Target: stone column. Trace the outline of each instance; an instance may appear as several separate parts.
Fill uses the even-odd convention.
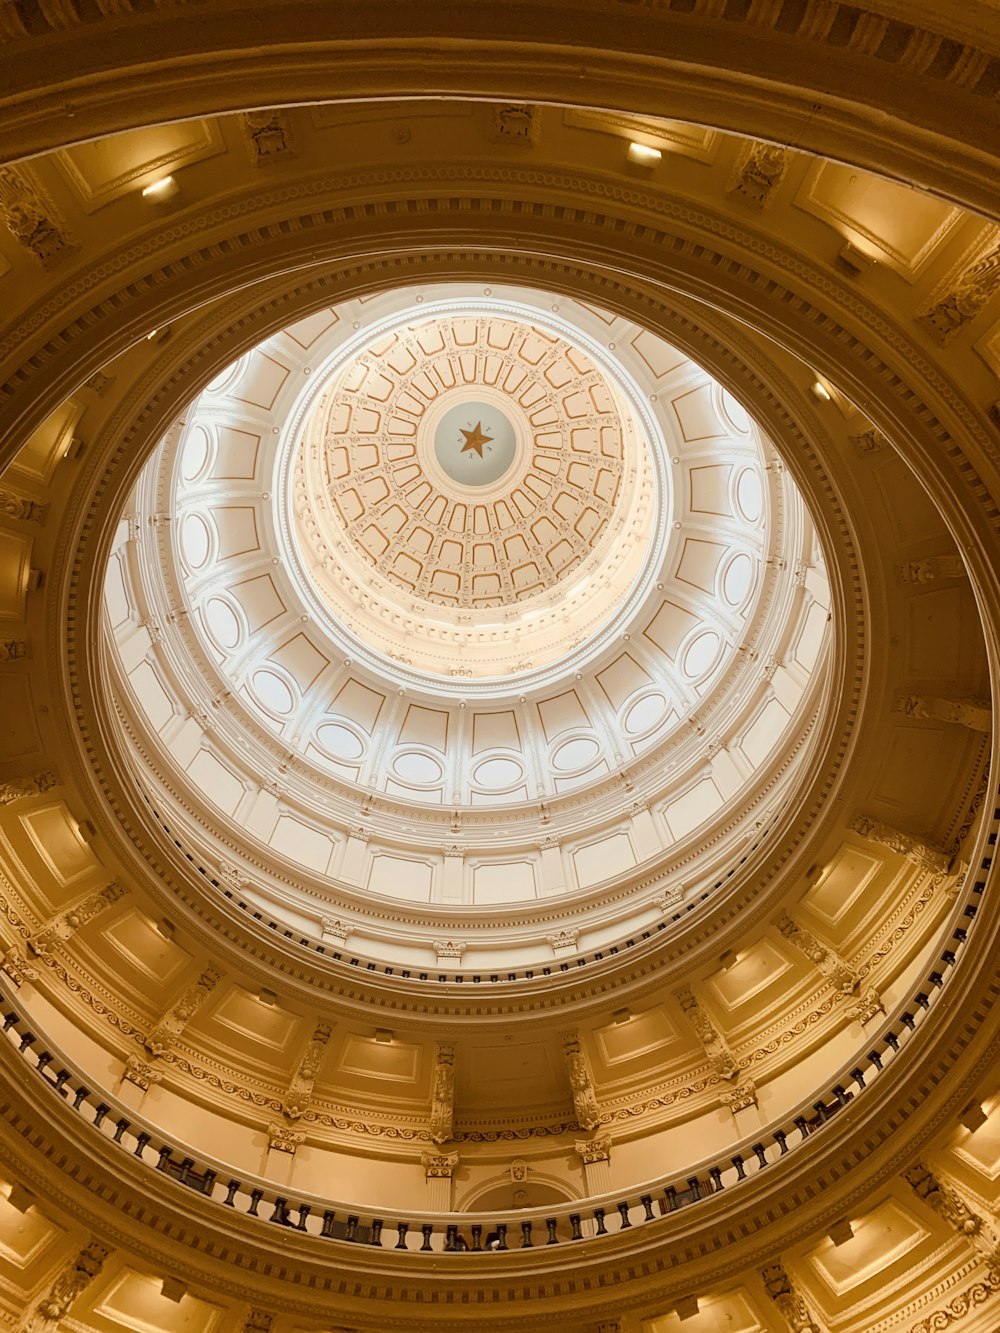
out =
[[[611,1191],[610,1157],[612,1146],[611,1136],[605,1134],[598,1134],[587,1140],[576,1140],[575,1150],[582,1162],[587,1196],[603,1195]]]
[[[296,1150],[304,1143],[306,1136],[304,1131],[297,1131],[282,1123],[272,1123],[267,1126],[268,1146],[261,1173],[269,1180],[280,1185],[287,1185],[290,1181]]]
[[[458,1153],[438,1153],[424,1152],[421,1161],[424,1168],[427,1191],[427,1203],[429,1211],[446,1213],[452,1210],[452,1178],[459,1161]]]

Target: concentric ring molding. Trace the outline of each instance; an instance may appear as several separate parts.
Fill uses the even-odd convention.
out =
[[[597,326],[642,377],[658,438],[667,430],[672,468],[686,495],[676,520],[656,518],[652,562],[616,619],[623,648],[588,641],[566,661],[563,693],[553,672],[479,685],[480,698],[451,700],[450,721],[438,679],[426,682],[375,656],[367,678],[352,656],[345,671],[314,626],[313,601],[298,601],[286,560],[262,556],[260,533],[279,532],[291,498],[279,480],[275,520],[268,505],[271,469],[288,472],[308,403],[324,394],[322,325],[347,325],[348,313],[320,312],[273,339],[207,392],[131,503],[130,541],[111,562],[110,620],[117,626],[120,691],[138,717],[146,710],[142,750],[181,747],[170,759],[173,823],[198,804],[177,785],[187,780],[214,798],[215,809],[184,840],[231,879],[247,838],[257,847],[252,882],[241,889],[307,930],[310,912],[342,911],[337,893],[355,891],[351,933],[365,935],[367,902],[380,896],[436,904],[436,913],[489,906],[489,920],[473,927],[487,951],[466,961],[475,968],[499,962],[496,914],[542,899],[550,915],[557,899],[583,889],[600,904],[604,939],[610,924],[606,890],[645,880],[645,898],[617,896],[632,921],[650,925],[663,911],[651,903],[656,886],[673,888],[656,863],[689,843],[712,849],[694,879],[709,883],[768,818],[752,786],[754,765],[790,744],[800,765],[822,679],[809,674],[822,657],[829,613],[823,562],[796,491],[760,452],[745,416],[735,436],[718,387],[666,344],[612,316],[566,303],[573,318]],[[259,872],[276,853],[306,866],[311,895],[297,911],[287,891],[262,885]],[[261,648],[236,641],[249,624],[233,587],[264,588],[276,634],[266,630]],[[487,764],[514,766],[535,770],[532,783],[498,795],[466,785]],[[631,715],[657,697],[671,700],[667,728],[647,725],[622,768]],[[389,299],[405,311],[384,317],[385,297],[371,303],[369,341],[384,340],[386,326],[402,327],[411,297],[403,290]],[[239,808],[244,824],[214,854],[205,843],[206,830]],[[741,557],[757,586],[725,601],[722,575]],[[355,746],[364,767],[334,763],[320,742],[331,731]],[[468,297],[422,305],[419,318],[453,319],[479,305]],[[530,926],[513,939],[510,960],[552,955]],[[184,535],[197,522],[199,569],[162,579],[185,558]],[[259,699],[260,681],[299,710],[288,725]],[[282,656],[294,651],[316,685],[311,703]],[[247,573],[231,560],[201,573],[220,541],[240,551]],[[167,647],[160,631],[181,604],[191,609]],[[428,959],[412,938],[387,956],[401,962]],[[335,706],[344,693],[362,701],[368,723]],[[745,829],[729,801],[749,799],[759,808]],[[264,787],[270,791],[271,853],[260,823]],[[310,379],[305,396],[296,386],[291,346]],[[275,769],[266,730],[278,732],[284,757]],[[242,460],[206,482],[223,451]],[[220,537],[218,515],[240,514],[239,527]],[[253,753],[249,774],[232,781],[238,755]],[[340,836],[321,844],[327,820],[340,814]],[[588,783],[586,805],[558,798]],[[325,790],[322,822],[311,788],[319,777]],[[716,646],[696,668],[689,663],[709,639]],[[598,757],[611,745],[617,772],[607,783],[608,760]],[[289,393],[298,394],[299,406],[281,426]],[[449,728],[461,738],[448,754],[441,741]],[[443,816],[419,808],[436,801],[452,808]],[[767,518],[762,515],[761,482],[768,477]],[[324,354],[334,373],[346,354]],[[202,738],[196,741],[184,716],[197,719]],[[580,666],[589,666],[595,684],[581,684]],[[787,764],[781,780],[787,792],[794,765]],[[365,946],[384,958],[387,942]],[[395,700],[383,680],[400,681]],[[659,776],[670,761],[670,788]],[[398,728],[395,751],[385,743]]]

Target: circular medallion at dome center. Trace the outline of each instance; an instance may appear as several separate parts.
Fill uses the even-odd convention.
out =
[[[504,479],[511,469],[517,456],[517,436],[513,425],[506,413],[480,396],[464,397],[446,408],[433,433],[433,449],[437,464],[448,479],[464,487],[472,487],[481,490],[492,486]]]

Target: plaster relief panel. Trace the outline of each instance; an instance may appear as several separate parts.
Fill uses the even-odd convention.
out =
[[[350,1035],[345,1041],[338,1058],[337,1069],[344,1074],[396,1084],[406,1083],[414,1085],[418,1082],[421,1071],[421,1049],[417,1046],[403,1042],[394,1037],[390,1042],[383,1044],[372,1038]]]
[[[663,1064],[669,1056],[670,1048],[679,1044],[678,1034],[664,1010],[654,1009],[645,1013],[630,1015],[626,1021],[612,1023],[595,1030],[594,1039],[600,1057],[608,1068],[642,1059],[645,1065]]]
[[[37,726],[31,679],[29,675],[18,676],[6,675],[3,684],[4,707],[0,722],[0,761],[14,760],[42,751],[42,741]]]
[[[39,1264],[53,1262],[55,1252],[65,1240],[65,1232],[57,1224],[50,1220],[36,1207],[22,1213],[8,1202],[9,1187],[6,1183],[0,1191],[0,1262],[7,1271],[4,1276],[18,1286],[31,1282]]]
[[[209,750],[200,749],[187,767],[187,775],[196,788],[217,808],[227,814],[233,814],[246,789],[240,779]]]
[[[204,160],[225,151],[216,121],[209,119],[183,120],[119,134],[71,147],[55,154],[55,161],[86,212],[90,213],[133,191],[137,191],[179,168]]]
[[[333,837],[307,825],[290,815],[281,814],[268,841],[270,847],[280,855],[319,873],[324,873],[336,845]]]
[[[934,589],[917,588],[906,603],[904,612],[906,620],[905,640],[907,671],[918,680],[954,681],[958,678],[962,656],[960,651],[961,637],[966,621],[964,601],[957,586]]]
[[[207,1302],[187,1291],[179,1303],[162,1296],[162,1276],[156,1277],[124,1268],[109,1279],[105,1275],[87,1290],[73,1310],[80,1316],[101,1322],[91,1325],[112,1333],[220,1333],[224,1326],[225,1312],[221,1307]]]
[[[474,865],[472,871],[473,899],[476,903],[488,903],[499,904],[511,901],[526,901],[536,897],[537,891],[535,862],[527,860],[507,860],[489,864]]]
[[[915,1250],[922,1246],[929,1251],[932,1236],[912,1212],[891,1198],[861,1217],[850,1219],[855,1236],[838,1247],[827,1237],[805,1257],[829,1291],[837,1297],[851,1296],[859,1300],[864,1289],[892,1281],[903,1267],[916,1262]]]
[[[831,926],[838,927],[838,935],[847,928],[849,918],[864,909],[864,905],[874,891],[874,882],[879,872],[885,869],[884,861],[855,846],[846,843],[834,854],[814,885],[803,897],[803,903],[820,918]]]
[[[301,1020],[275,1003],[269,1003],[242,987],[233,984],[224,992],[209,1015],[199,1015],[199,1024],[204,1030],[225,1029],[224,1033],[216,1033],[223,1041],[236,1042],[241,1049],[255,1053],[259,1059],[263,1051],[280,1052],[280,1065],[284,1066],[290,1063]]]
[[[139,910],[131,909],[101,931],[101,943],[107,942],[119,957],[116,969],[123,965],[144,981],[163,990],[170,985],[191,963],[191,957],[184,949],[168,940],[157,928],[155,922]]]
[[[678,840],[684,837],[708,819],[720,809],[723,803],[722,794],[712,779],[707,778],[698,782],[678,798],[665,804],[663,813],[673,837]]]
[[[99,863],[82,837],[79,826],[63,802],[59,801],[21,814],[19,819],[41,859],[61,888],[73,885],[91,876],[99,868]]]
[[[221,423],[214,427],[216,442],[212,457],[211,479],[216,480],[248,480],[254,478],[261,441],[258,433]]]
[[[738,951],[734,962],[728,969],[718,971],[711,977],[710,984],[721,1006],[731,1012],[752,1001],[765,1002],[763,993],[771,987],[786,988],[790,982],[791,962],[770,941],[761,940],[747,949]],[[773,1002],[773,997],[768,997],[768,1002]]]
[[[434,872],[432,862],[377,852],[372,858],[367,887],[375,893],[397,896],[410,901],[424,902],[430,900]]]
[[[578,882],[581,888],[589,887],[609,878],[636,864],[636,858],[629,836],[624,833],[615,833],[573,851],[572,856]]]
[[[912,282],[945,241],[961,216],[961,210],[928,195],[854,168],[828,161],[814,163],[803,180],[793,201],[797,206],[826,222],[843,237],[856,243],[865,254],[873,255]]]

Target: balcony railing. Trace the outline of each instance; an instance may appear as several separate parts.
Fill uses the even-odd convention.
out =
[[[486,1215],[375,1210],[291,1191],[259,1177],[233,1174],[225,1164],[179,1147],[148,1121],[106,1093],[90,1088],[90,1082],[18,1009],[15,993],[3,982],[0,993],[4,1008],[3,1033],[50,1094],[95,1132],[152,1169],[220,1207],[335,1243],[361,1244],[409,1252],[464,1253],[545,1247],[615,1234],[700,1203],[726,1190],[737,1189],[801,1146],[883,1074],[914,1036],[945,986],[975,920],[1000,825],[1000,808],[994,809],[985,858],[966,878],[958,925],[908,1002],[898,1007],[867,1054],[834,1078],[819,1097],[794,1109],[786,1118],[742,1143],[726,1156],[703,1160],[682,1171],[631,1190],[554,1207]]]

